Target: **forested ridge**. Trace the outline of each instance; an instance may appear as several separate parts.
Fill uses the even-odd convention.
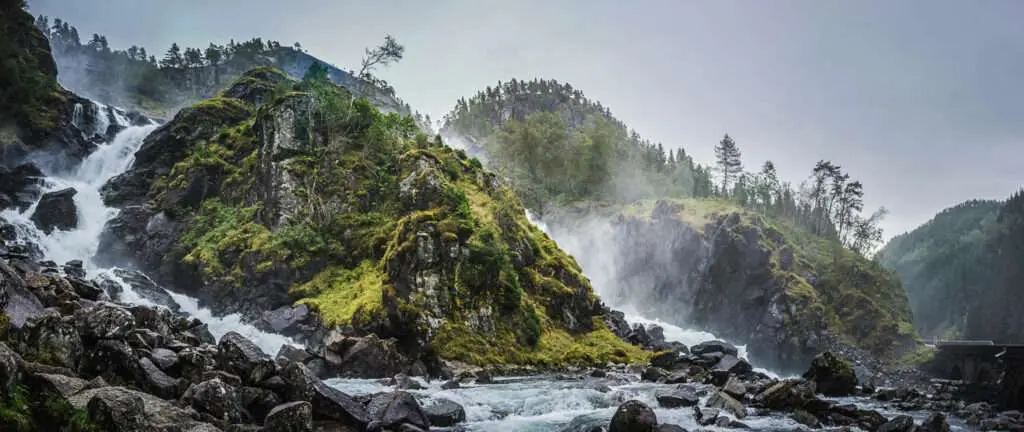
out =
[[[442,134],[467,140],[470,149],[485,154],[493,168],[510,180],[529,207],[541,212],[547,206],[585,200],[629,203],[637,200],[678,197],[727,198],[743,206],[792,223],[822,237],[838,240],[851,249],[863,253],[872,252],[883,236],[878,224],[886,212],[883,208],[871,214],[863,214],[863,184],[855,180],[837,164],[823,160],[816,164],[807,180],[796,185],[780,180],[773,161],[765,161],[754,171],[745,171],[739,144],[727,133],[715,147],[716,161],[712,166],[697,163],[682,147],[674,149],[644,138],[613,116],[610,110],[567,83],[538,79],[527,81],[513,79],[488,88],[467,99],[461,98],[443,120]]]

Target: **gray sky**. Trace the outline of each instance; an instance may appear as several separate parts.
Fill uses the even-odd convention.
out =
[[[712,148],[726,131],[737,140],[750,171],[771,158],[784,178],[796,183],[808,176],[815,161],[829,158],[865,184],[868,212],[883,205],[892,211],[884,224],[887,238],[926,221],[940,209],[971,198],[1004,198],[1024,183],[1024,2],[1015,0],[951,1],[721,1],[519,0],[515,1],[167,0],[29,0],[31,12],[69,19],[83,34],[104,33],[115,49],[138,43],[158,55],[172,42],[195,47],[258,36],[288,44],[298,41],[312,54],[344,68],[356,68],[364,47],[375,45],[389,32],[407,47],[404,61],[380,73],[413,108],[439,119],[456,101],[500,80],[542,77],[568,82],[611,108],[613,113],[644,136],[670,147],[683,147],[700,162],[712,162]]]

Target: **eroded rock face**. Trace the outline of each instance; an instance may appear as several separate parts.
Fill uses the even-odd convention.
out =
[[[16,209],[20,212],[27,210],[39,197],[42,193],[42,180],[44,176],[40,169],[34,164],[28,163],[9,168],[0,163],[0,210],[11,208]]]

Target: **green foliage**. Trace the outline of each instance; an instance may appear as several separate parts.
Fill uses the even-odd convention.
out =
[[[10,328],[10,318],[7,314],[0,311],[0,341],[7,340],[8,336],[8,332]]]
[[[900,358],[898,363],[904,365],[922,367],[930,363],[934,358],[937,350],[933,347],[923,345],[919,345],[915,350],[907,353],[904,357]]]
[[[310,281],[292,288],[290,293],[303,299],[298,302],[309,305],[320,312],[321,317],[330,325],[356,325],[370,321],[372,315],[383,307],[384,285],[386,277],[372,262],[365,261],[353,270],[336,267],[329,268],[319,273]]]
[[[5,127],[15,126],[24,137],[29,138],[30,145],[42,139],[56,127],[67,104],[66,97],[56,80],[56,66],[51,58],[49,44],[43,34],[36,28],[33,18],[17,4],[6,2],[0,6],[0,71],[0,126]]]
[[[25,387],[16,384],[8,394],[0,395],[0,423],[4,431],[19,432],[53,431],[68,432],[99,432],[102,430],[90,420],[85,410],[73,408],[70,404],[59,395],[47,393],[30,394]]]

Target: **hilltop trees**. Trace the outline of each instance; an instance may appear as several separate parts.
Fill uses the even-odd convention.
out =
[[[716,164],[722,178],[722,184],[721,189],[725,195],[729,192],[729,187],[737,178],[742,172],[741,154],[734,140],[726,134],[715,148]]]

